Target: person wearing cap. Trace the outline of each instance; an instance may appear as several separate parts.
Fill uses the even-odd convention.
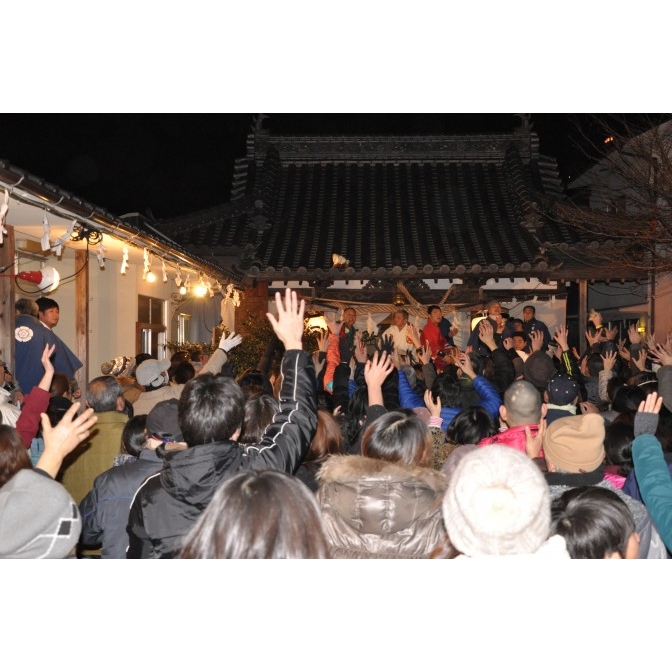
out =
[[[578,382],[566,374],[556,374],[549,381],[546,389],[544,392],[544,398],[547,408],[546,419],[548,424],[559,418],[576,414],[580,393]]]
[[[17,464],[17,469],[7,480],[3,480],[0,489],[0,559],[66,558],[74,556],[74,551],[81,528],[81,520],[76,504],[62,485],[54,480],[66,455],[88,437],[97,420],[90,409],[76,416],[80,406],[77,401],[56,427],[52,427],[47,416],[42,414],[42,430],[46,447],[34,469],[19,438],[21,432],[7,427],[4,440],[10,442],[0,448],[6,452],[14,446],[24,461]],[[26,397],[26,407],[40,404],[32,394]],[[53,369],[45,367],[44,381],[50,379]],[[50,353],[47,347],[45,353],[47,363]]]
[[[473,558],[491,556],[533,556],[543,559],[570,559],[563,538],[549,535],[551,525],[550,492],[543,475],[535,464],[527,457],[504,446],[492,445],[470,451],[461,457],[450,479],[442,504],[443,519],[450,542],[464,557]]]
[[[305,300],[299,301],[295,292],[287,288],[284,301],[278,291],[275,299],[277,315],[266,313],[276,335],[285,347],[281,365],[282,385],[279,397],[280,409],[258,443],[242,446],[238,441],[244,420],[245,396],[237,382],[229,377],[201,374],[186,383],[178,404],[178,423],[187,447],[181,451],[165,450],[163,469],[157,474],[148,478],[135,494],[130,511],[127,530],[129,535],[128,558],[172,558],[179,554],[185,538],[212,499],[220,484],[241,471],[270,468],[294,474],[308,448],[316,428],[317,406],[314,369],[310,353],[303,350],[302,342],[304,323]]]
[[[165,450],[178,450],[186,447],[178,423],[178,400],[170,399],[159,403],[146,416],[146,440],[135,461],[125,463],[117,467],[112,467],[96,477],[91,489],[81,502],[79,507],[82,519],[81,543],[83,547],[92,547],[101,546],[101,559],[125,559],[129,542],[127,526],[130,507],[134,494],[147,478],[159,472],[163,466],[163,456]]]
[[[166,358],[161,360],[151,358],[145,360],[137,366],[135,376],[138,383],[144,387],[145,391],[141,393],[133,404],[133,411],[135,415],[148,414],[157,403],[170,399],[179,399],[185,384],[170,383],[168,377],[168,371],[171,365],[171,360]],[[222,335],[218,348],[206,363],[196,375],[202,375],[207,373],[218,374],[227,360],[227,353],[242,341],[242,337],[233,332],[228,336]]]
[[[616,493],[624,502],[635,520],[636,530],[640,538],[640,558],[661,559],[667,558],[667,552],[660,536],[645,506],[631,498],[621,490],[614,487],[604,475],[603,466],[605,459],[604,443],[605,429],[603,418],[597,412],[583,415],[570,416],[558,419],[548,426],[543,435],[543,456],[547,471],[545,475],[553,500],[569,489],[584,486],[597,486],[607,488]]]

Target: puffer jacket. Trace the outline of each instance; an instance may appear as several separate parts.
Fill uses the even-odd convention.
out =
[[[282,364],[283,379],[280,395],[280,409],[258,445],[243,446],[231,440],[195,446],[179,451],[164,451],[164,467],[159,473],[147,479],[136,493],[130,511],[128,527],[129,541],[128,558],[170,558],[178,555],[186,535],[211,500],[219,485],[226,479],[241,471],[253,469],[273,469],[294,474],[306,452],[316,428],[316,398],[314,380],[315,373],[310,355],[304,351],[290,350],[285,353]]]
[[[445,535],[441,509],[442,499],[447,486],[446,476],[432,469],[388,462],[363,456],[331,456],[318,473],[319,489],[317,495],[333,557],[341,558],[426,558]]]

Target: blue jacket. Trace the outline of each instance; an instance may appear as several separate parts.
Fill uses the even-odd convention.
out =
[[[672,552],[672,479],[663,455],[662,447],[659,440],[652,434],[642,434],[633,440],[632,451],[634,469],[642,499],[668,551]]]
[[[478,393],[481,401],[477,405],[481,407],[489,413],[493,418],[497,419],[499,414],[499,409],[502,404],[502,399],[494,386],[485,378],[479,375],[472,380],[473,389]],[[400,372],[399,379],[399,388],[400,406],[403,408],[412,408],[425,407],[424,401],[411,387],[406,375]],[[449,425],[458,413],[463,409],[458,407],[454,408],[446,407],[442,407],[441,412],[442,423],[441,427],[443,431],[446,431]]]

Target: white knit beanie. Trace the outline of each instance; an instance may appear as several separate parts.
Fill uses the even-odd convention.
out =
[[[536,552],[548,537],[550,526],[550,493],[542,472],[529,457],[507,446],[488,445],[471,452],[461,460],[451,479],[443,501],[443,515],[448,536],[455,547],[466,556],[529,554]]]

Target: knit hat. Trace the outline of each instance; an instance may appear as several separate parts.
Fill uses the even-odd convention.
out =
[[[443,502],[443,516],[447,532],[452,543],[460,552],[468,556],[532,554],[547,540],[550,527],[550,492],[541,471],[532,460],[518,451],[502,445],[490,445],[471,452],[462,458],[451,478]]]
[[[133,357],[120,356],[101,364],[101,372],[105,375],[110,375],[116,377],[128,377],[135,366],[135,358]]]
[[[147,432],[149,436],[161,436],[176,442],[183,442],[183,436],[178,423],[178,399],[170,399],[158,403],[151,409],[147,417],[146,426]]]
[[[542,351],[535,351],[526,360],[524,366],[524,378],[530,382],[536,387],[542,391],[546,389],[549,381],[556,372],[554,364],[551,358]]]
[[[579,387],[577,381],[566,374],[560,374],[553,377],[549,382],[547,387],[548,403],[560,406],[564,406],[572,403],[579,394]]]
[[[0,558],[18,559],[41,558],[61,559],[69,556],[78,541],[81,530],[81,520],[78,507],[64,487],[49,477],[31,469],[20,469],[0,490]]]
[[[170,359],[165,359],[159,360],[153,359],[149,359],[142,362],[136,369],[136,379],[139,384],[145,386],[158,386],[166,381],[161,374],[170,368]]]
[[[597,469],[603,462],[605,458],[604,446],[605,432],[604,419],[599,413],[588,413],[583,415],[569,416],[557,419],[548,425],[543,438],[543,448],[545,456],[558,468],[570,473],[591,472]]]

